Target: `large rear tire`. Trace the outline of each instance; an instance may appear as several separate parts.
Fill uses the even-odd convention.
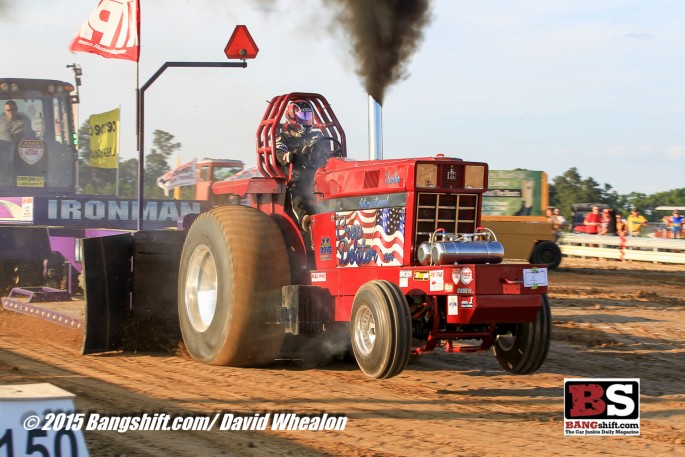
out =
[[[549,269],[555,269],[560,265],[562,258],[562,254],[558,245],[554,241],[544,240],[536,244],[533,250],[530,261],[534,264],[546,264]]]
[[[355,296],[352,308],[351,325],[351,343],[354,356],[361,370],[369,377],[379,379],[386,379],[395,376],[403,371],[408,362],[411,351],[411,319],[408,303],[398,287],[394,284],[387,281],[375,280],[365,284],[360,288]]]
[[[203,363],[241,367],[263,366],[273,362],[283,341],[284,327],[275,323],[277,310],[281,303],[282,287],[290,283],[288,255],[282,235],[276,223],[262,212],[245,206],[226,206],[216,208],[199,216],[190,229],[185,241],[181,257],[178,282],[178,305],[180,326],[186,348],[191,357]]]
[[[521,323],[512,325],[510,331],[503,335],[499,336],[493,346],[493,351],[501,367],[505,370],[515,374],[528,374],[538,370],[546,358],[549,350],[551,339],[551,314],[549,301],[545,293],[542,297],[542,305],[534,322],[528,323]]]

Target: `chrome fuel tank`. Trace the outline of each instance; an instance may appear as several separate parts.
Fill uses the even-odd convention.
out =
[[[428,266],[431,262],[431,244],[427,242],[422,242],[417,249],[417,257],[421,265]]]
[[[497,241],[473,241],[467,242],[445,241],[434,242],[431,251],[431,260],[433,265],[441,265],[459,263],[501,263],[504,256],[504,249],[502,244]],[[422,257],[419,257],[420,262]]]

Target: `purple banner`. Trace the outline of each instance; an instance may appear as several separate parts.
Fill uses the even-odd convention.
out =
[[[133,230],[137,229],[138,211],[138,202],[134,199],[121,199],[106,197],[91,196],[45,197],[35,196],[33,200],[33,225],[59,226],[77,228],[96,228]],[[205,201],[155,200],[145,200],[143,212],[146,229],[176,228],[179,220],[185,215],[194,213],[198,214],[209,209],[209,203]]]

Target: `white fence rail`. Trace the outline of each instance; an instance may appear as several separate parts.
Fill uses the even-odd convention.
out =
[[[564,234],[557,240],[563,255],[575,257],[591,257],[661,263],[685,264],[685,239],[669,239],[611,236],[576,234]]]

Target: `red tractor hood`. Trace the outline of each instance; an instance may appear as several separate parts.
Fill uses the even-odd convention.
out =
[[[415,167],[419,163],[436,163],[463,167],[466,163],[460,159],[444,157],[425,157],[427,158],[394,159],[367,161],[358,161],[342,158],[331,158],[324,167],[317,172],[315,179],[315,189],[322,199],[335,198],[350,196],[404,192],[414,190]]]

